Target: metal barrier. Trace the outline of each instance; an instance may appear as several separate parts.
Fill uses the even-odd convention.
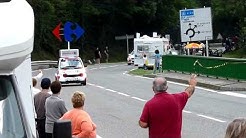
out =
[[[58,61],[53,61],[48,60],[44,61],[32,61],[31,65],[33,70],[37,69],[41,69],[53,67],[57,67]]]
[[[162,56],[162,69],[165,70],[170,70],[183,72],[200,74],[210,76],[220,77],[229,79],[246,80],[246,60],[244,59],[223,58],[213,57],[190,56],[189,56],[166,55]]]

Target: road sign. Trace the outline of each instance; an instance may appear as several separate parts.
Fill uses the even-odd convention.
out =
[[[180,20],[181,36],[181,40],[182,42],[195,41],[212,40],[213,38],[212,22],[211,17],[211,8],[209,7],[205,8],[193,9],[180,10]]]
[[[62,41],[60,34],[60,31],[62,23],[60,22],[52,32],[59,41]]]
[[[73,35],[77,36],[76,37],[75,40],[78,40],[84,33],[85,32],[83,28],[80,27],[77,23],[73,23],[68,21],[68,22],[65,23],[64,28],[64,35],[65,41],[70,42],[74,40]],[[74,29],[72,29],[72,25],[73,26],[77,27]]]
[[[64,28],[61,27],[62,25],[61,21],[52,32],[59,41],[62,41],[61,35],[65,35],[64,36],[65,41],[70,42],[78,40],[84,33],[85,32],[83,28],[78,25],[77,23],[73,23],[68,21],[64,24]],[[61,34],[60,31],[63,30],[64,32],[64,34]],[[75,39],[74,37],[75,35]]]
[[[134,35],[124,35],[122,36],[115,36],[115,40],[119,40],[132,39],[134,38]]]

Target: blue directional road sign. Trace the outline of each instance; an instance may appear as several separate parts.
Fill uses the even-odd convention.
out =
[[[74,23],[67,21],[64,26],[64,35],[65,41],[69,42],[74,41],[74,37],[72,36],[76,36],[75,41],[79,39],[84,33],[85,32],[83,28],[81,27],[76,23]]]

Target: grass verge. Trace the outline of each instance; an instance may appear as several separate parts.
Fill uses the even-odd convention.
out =
[[[137,69],[130,71],[129,74],[142,76],[145,75],[152,74],[153,72],[153,70],[148,70],[140,69]]]

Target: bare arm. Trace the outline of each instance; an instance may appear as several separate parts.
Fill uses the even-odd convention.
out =
[[[139,120],[139,126],[143,128],[147,128],[148,126],[148,124]]]
[[[197,85],[196,75],[194,74],[192,74],[190,80],[189,81],[189,85],[185,90],[185,91],[188,95],[189,98],[192,96],[195,90],[195,86]]]

